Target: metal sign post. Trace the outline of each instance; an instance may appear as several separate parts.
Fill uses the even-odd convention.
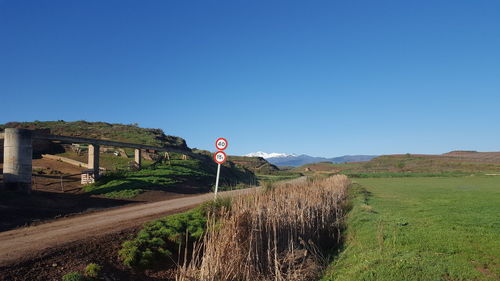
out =
[[[216,177],[216,181],[214,193],[214,199],[218,198],[217,197],[218,187],[219,183],[220,171],[221,164],[223,164],[227,159],[227,158],[226,154],[221,150],[225,150],[227,148],[228,144],[227,140],[224,138],[218,138],[216,142],[216,148],[220,151],[217,151],[214,155],[214,161],[218,164]]]
[[[217,197],[218,187],[219,183],[220,169],[221,164],[218,164],[217,170],[216,181],[214,195],[214,199],[218,198]]]

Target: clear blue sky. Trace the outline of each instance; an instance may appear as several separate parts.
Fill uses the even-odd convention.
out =
[[[82,120],[140,124],[144,127],[162,128],[166,133],[186,138],[189,146],[212,150],[217,136],[228,137],[230,154],[243,154],[256,151],[302,153],[318,156],[335,156],[348,154],[441,153],[456,149],[500,151],[500,0],[438,1],[335,1],[247,0],[209,1],[144,1],[60,0],[42,1],[0,0],[0,122],[43,120]]]

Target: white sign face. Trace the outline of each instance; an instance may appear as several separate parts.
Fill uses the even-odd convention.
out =
[[[214,154],[214,161],[219,164],[223,164],[226,160],[226,158],[227,158],[225,153],[221,151],[219,151]]]
[[[219,150],[225,150],[227,148],[228,144],[227,140],[224,138],[219,138],[218,140],[217,138],[216,144],[216,148]]]

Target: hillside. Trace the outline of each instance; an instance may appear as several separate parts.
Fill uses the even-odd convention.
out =
[[[235,156],[230,156],[229,155],[228,160],[233,162],[236,164],[243,166],[252,171],[255,173],[262,174],[267,174],[274,173],[279,171],[279,168],[274,165],[270,163],[265,159],[261,157],[257,157]]]
[[[452,151],[441,155],[445,157],[450,157],[467,160],[474,160],[483,162],[487,162],[500,163],[500,152],[487,152],[467,151]]]
[[[161,147],[172,146],[181,149],[189,149],[185,140],[179,137],[166,135],[161,129],[141,128],[134,124],[133,125],[115,124],[103,122],[94,122],[80,121],[68,122],[61,120],[57,121],[45,121],[23,122],[11,122],[0,125],[0,132],[7,128],[43,129],[50,129],[50,134],[79,137],[102,139],[141,144]]]
[[[414,174],[453,174],[500,173],[500,158],[497,158],[500,153],[496,152],[462,152],[452,152],[439,155],[404,154],[396,155],[386,155],[377,157],[367,162],[336,164],[324,162],[304,165],[293,170],[299,172],[343,173],[353,176],[365,176],[379,174],[403,175],[408,176]]]

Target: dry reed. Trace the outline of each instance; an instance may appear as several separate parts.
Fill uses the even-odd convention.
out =
[[[214,215],[218,220],[210,219],[207,232],[202,241],[196,246],[191,259],[178,269],[177,281],[219,281],[234,280],[243,281],[286,280],[293,281],[312,280],[318,276],[324,263],[321,250],[329,249],[338,242],[343,209],[349,180],[343,174],[328,178],[278,185],[274,188],[265,192],[259,192],[251,196],[244,196],[233,199],[231,210]]]

